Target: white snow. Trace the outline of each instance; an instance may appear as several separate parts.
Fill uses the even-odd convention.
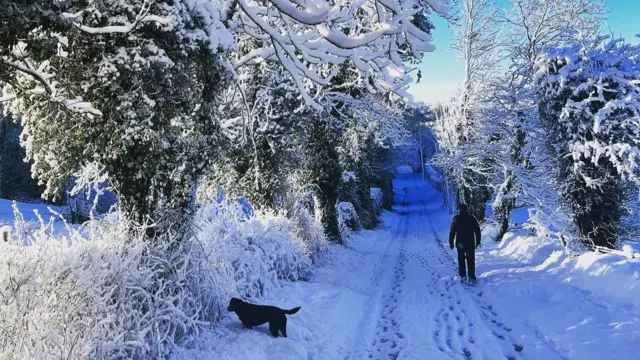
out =
[[[17,202],[16,205],[24,220],[28,222],[37,222],[38,218],[36,214],[39,214],[46,222],[52,217],[57,217],[53,212],[63,213],[64,210],[60,207],[41,203],[25,203]],[[0,199],[0,225],[13,225],[15,220],[13,206],[13,201],[4,199]]]
[[[488,235],[493,229],[484,229],[483,245],[477,252],[478,284],[472,287],[460,283],[456,276],[455,254],[446,244],[451,216],[443,205],[442,196],[409,169],[402,168],[395,183],[396,205],[393,212],[383,212],[381,229],[354,233],[343,246],[331,246],[326,254],[316,258],[308,282],[285,280],[293,270],[277,265],[297,262],[308,268],[308,260],[279,261],[277,257],[295,258],[287,248],[296,242],[287,224],[267,216],[260,221],[216,223],[218,228],[204,227],[200,235],[215,239],[205,241],[213,265],[227,267],[225,257],[234,256],[235,275],[217,284],[216,296],[225,303],[231,294],[250,295],[253,302],[289,308],[301,306],[301,311],[288,317],[288,338],[273,338],[265,325],[248,331],[242,327],[235,314],[224,312],[221,321],[198,333],[191,348],[178,348],[173,353],[174,359],[279,359],[466,359],[631,359],[640,350],[640,257],[631,247],[608,253],[568,253],[552,240],[531,235],[531,231],[520,226],[526,219],[527,209],[519,209],[512,220],[520,223],[497,244]],[[41,244],[24,254],[25,260],[55,253],[58,260],[83,251],[65,250],[66,246],[46,245],[48,252],[38,254]],[[13,213],[8,201],[0,203],[0,224],[9,223]],[[33,207],[45,212],[42,205],[18,204],[26,215]],[[269,254],[271,264],[258,265],[258,253]],[[6,260],[18,254],[18,248],[3,246],[15,254],[5,254]],[[215,214],[200,213],[201,223]],[[42,268],[38,276],[45,281],[47,268]],[[252,289],[240,287],[241,283],[249,284]],[[82,248],[99,248],[85,243]],[[280,250],[272,246],[282,242]]]
[[[179,345],[187,345],[208,324],[216,321],[231,296],[254,297],[276,292],[283,279],[294,281],[307,277],[316,251],[322,249],[324,238],[298,237],[298,233],[314,232],[312,224],[293,220],[278,214],[256,212],[255,216],[247,218],[239,205],[213,203],[200,208],[193,220],[193,237],[177,241],[168,234],[154,242],[145,241],[143,229],[132,230],[131,225],[123,221],[108,220],[101,226],[88,226],[77,231],[68,227],[66,234],[54,233],[52,224],[44,223],[28,235],[30,246],[22,246],[23,233],[7,242],[0,241],[0,299],[3,306],[0,315],[0,359],[110,358],[164,359]],[[21,229],[22,217],[18,212],[14,228]]]
[[[560,252],[558,246],[550,241],[529,236],[526,230],[508,234],[500,246],[488,238],[477,252],[479,283],[474,287],[463,285],[456,279],[455,254],[445,245],[451,216],[442,205],[442,197],[417,175],[407,172],[396,183],[396,209],[383,214],[383,225],[379,230],[358,232],[343,246],[333,246],[321,260],[309,282],[287,282],[278,290],[255,302],[289,308],[302,305],[301,312],[288,317],[288,339],[271,337],[266,326],[250,330],[244,329],[233,312],[202,336],[196,349],[181,349],[176,359],[457,359],[619,359],[633,357],[637,352],[640,333],[638,279],[638,259],[629,260],[622,254],[587,254],[573,256]]]

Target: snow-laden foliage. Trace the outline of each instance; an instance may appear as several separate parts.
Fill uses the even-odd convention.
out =
[[[305,278],[309,275],[312,251],[294,233],[294,223],[280,215],[262,214],[247,219],[239,208],[225,205],[204,206],[194,217],[192,236],[176,242],[168,232],[152,243],[145,240],[144,229],[133,231],[130,224],[121,222],[102,223],[92,222],[88,231],[90,238],[71,228],[61,232],[53,232],[51,227],[29,234],[30,246],[24,246],[21,232],[14,232],[14,239],[6,243],[0,241],[0,284],[3,309],[0,313],[0,358],[75,359],[79,358],[96,359],[165,358],[180,345],[188,345],[198,333],[219,319],[231,295],[247,298],[265,295],[279,286],[279,279],[296,280]]]
[[[604,43],[602,38],[593,42],[577,43],[571,46],[551,50],[539,58],[537,78],[545,98],[561,97],[565,100],[556,120],[567,142],[558,145],[564,148],[560,152],[568,153],[572,157],[575,168],[590,186],[598,186],[598,179],[583,171],[582,167],[586,161],[596,165],[605,162],[610,163],[623,180],[628,180],[640,184],[640,82],[640,46],[626,43],[622,40],[616,40]]]
[[[358,230],[360,227],[360,221],[357,213],[355,209],[353,204],[348,202],[339,202],[336,206],[338,216],[338,220],[340,228],[343,233],[347,229],[352,230]]]
[[[640,184],[638,161],[640,153],[639,143],[640,95],[640,46],[627,44],[622,39],[605,42],[603,37],[590,41],[577,41],[571,45],[551,49],[539,57],[537,64],[539,69],[536,76],[540,97],[540,115],[547,134],[546,141],[557,170],[557,183],[564,202],[568,206],[573,220],[587,244],[598,246],[615,247],[620,220],[623,215],[623,204],[625,200],[625,183]]]
[[[247,125],[254,129],[280,130],[307,119],[288,116],[271,128],[269,122],[273,103],[287,103],[275,111],[280,114],[310,105],[314,110],[330,109],[353,97],[348,90],[336,88],[336,75],[349,72],[358,91],[390,100],[410,97],[406,90],[416,63],[426,51],[432,50],[428,13],[447,11],[447,0],[396,1],[354,1],[334,3],[318,0],[302,3],[284,0],[216,2],[197,0],[164,1],[82,2],[68,0],[52,3],[34,4],[4,0],[0,7],[13,10],[0,12],[1,34],[6,35],[0,55],[5,111],[23,119],[22,143],[33,163],[32,172],[46,188],[45,196],[55,196],[82,166],[92,166],[104,171],[119,199],[122,212],[139,223],[181,216],[192,203],[192,193],[202,174],[213,166],[235,140],[266,153],[274,152],[271,133],[249,142],[246,136]],[[259,195],[270,193],[277,177],[260,182],[261,176],[279,167],[254,161],[251,177],[241,178],[255,184]],[[363,110],[379,124],[380,134],[393,134],[384,127],[385,112]],[[252,113],[253,108],[260,114],[257,123]],[[253,159],[261,158],[256,149]]]
[[[319,216],[313,216],[306,207],[298,205],[288,212],[288,217],[292,223],[293,228],[293,232],[302,242],[302,249],[304,254],[310,257],[312,261],[317,260],[320,255],[324,254],[328,247],[328,244],[321,221]]]
[[[100,1],[87,3],[73,1],[45,4],[28,19],[26,32],[0,53],[4,72],[3,91],[4,111],[19,117],[24,128],[20,139],[29,160],[33,160],[32,172],[46,188],[46,195],[56,196],[72,176],[83,166],[91,166],[105,172],[119,197],[122,211],[130,218],[142,223],[148,214],[157,220],[159,207],[183,212],[197,178],[216,153],[206,150],[218,143],[218,127],[215,122],[220,88],[226,86],[229,75],[219,54],[234,47],[231,34],[222,23],[219,10],[211,3],[186,0],[169,2],[134,1],[118,4]]]
[[[293,223],[284,216],[271,213],[259,213],[252,217],[246,218],[239,206],[205,206],[197,212],[194,221],[197,227],[195,238],[204,245],[204,256],[212,259],[212,263],[227,268],[234,281],[238,294],[245,298],[251,298],[263,295],[278,285],[277,280],[282,279],[295,281],[307,277],[310,270],[310,261],[305,253],[310,254],[302,239],[295,236]]]
[[[217,188],[222,187],[229,196],[247,198],[254,206],[272,209],[281,208],[288,194],[287,177],[299,163],[301,127],[309,113],[303,110],[304,104],[297,100],[296,88],[277,67],[264,63],[248,68],[244,68],[239,79],[240,84],[245,90],[242,96],[251,107],[246,107],[243,101],[227,103],[223,112],[225,119],[221,128],[226,140],[214,165],[207,169],[201,188],[209,188],[214,197]]]
[[[302,95],[305,102],[319,110],[323,108],[318,101],[319,90],[331,83],[343,63],[347,63],[357,74],[361,83],[373,92],[396,93],[402,97],[410,98],[405,87],[412,81],[409,72],[413,70],[405,65],[405,58],[410,57],[420,60],[423,52],[435,49],[430,43],[431,37],[417,20],[434,10],[441,13],[448,12],[448,1],[441,0],[405,1],[383,1],[373,0],[340,2],[334,3],[321,0],[310,1],[302,3],[285,0],[274,0],[263,2],[240,0],[233,3],[230,12],[229,28],[233,31],[240,49],[233,64],[234,68],[266,61],[276,61],[288,72]],[[244,47],[246,42],[256,42],[257,46]]]

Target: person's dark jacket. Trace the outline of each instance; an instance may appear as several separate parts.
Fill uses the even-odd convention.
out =
[[[453,218],[450,229],[449,240],[450,247],[454,248],[454,245],[460,248],[471,250],[480,245],[481,241],[481,233],[479,225],[475,217],[464,211],[460,211],[460,213]]]

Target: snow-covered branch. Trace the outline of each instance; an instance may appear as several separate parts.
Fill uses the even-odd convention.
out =
[[[103,114],[99,110],[94,108],[90,103],[85,101],[80,96],[73,99],[67,98],[65,94],[56,88],[56,82],[49,81],[55,75],[45,72],[49,66],[48,62],[43,63],[38,69],[34,67],[29,59],[25,57],[21,64],[17,62],[6,60],[1,62],[25,74],[30,78],[36,80],[40,86],[25,90],[25,93],[29,95],[43,95],[46,93],[52,102],[59,104],[70,111],[91,116],[94,115],[99,116]],[[14,92],[3,95],[0,101],[4,102],[16,99],[18,95]]]
[[[567,149],[575,162],[577,168],[581,167],[582,158],[596,165],[605,160],[614,167],[622,177],[640,184],[640,167],[638,163],[640,156],[640,85],[637,80],[640,76],[640,46],[626,43],[622,40],[614,40],[604,44],[601,38],[594,41],[581,41],[569,46],[551,50],[538,59],[538,70],[536,77],[545,97],[552,99],[559,98],[564,100],[562,109],[557,120],[567,131]],[[582,123],[576,127],[576,122]]]
[[[319,109],[319,101],[311,95],[329,84],[337,72],[336,68],[341,64],[349,64],[364,76],[372,80],[372,90],[395,93],[404,98],[411,98],[404,88],[411,82],[410,69],[403,62],[408,48],[413,57],[419,59],[424,51],[432,51],[431,36],[412,23],[413,15],[425,10],[413,1],[403,2],[392,0],[365,0],[339,2],[334,4],[320,0],[301,2],[282,0],[259,2],[251,0],[238,0],[237,4],[242,11],[235,13],[230,25],[238,44],[253,42],[254,45],[239,53],[234,64],[235,69],[264,60],[277,61],[290,73],[307,104]],[[427,4],[444,13],[447,8],[448,1],[426,0]]]

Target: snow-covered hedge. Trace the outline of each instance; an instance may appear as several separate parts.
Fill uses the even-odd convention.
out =
[[[204,327],[218,320],[230,296],[255,297],[279,287],[279,279],[298,280],[306,277],[310,269],[310,251],[302,240],[294,234],[294,223],[282,215],[262,213],[247,219],[238,207],[225,205],[209,205],[198,211],[193,220],[193,236],[176,242],[169,233],[151,243],[142,239],[143,228],[134,232],[126,231],[127,225],[116,221],[102,224],[82,233],[69,227],[60,236],[50,230],[31,233],[30,246],[23,246],[23,238],[0,244],[0,359],[71,359],[166,358],[178,343],[184,347]],[[91,234],[90,240],[86,240],[87,233]]]

